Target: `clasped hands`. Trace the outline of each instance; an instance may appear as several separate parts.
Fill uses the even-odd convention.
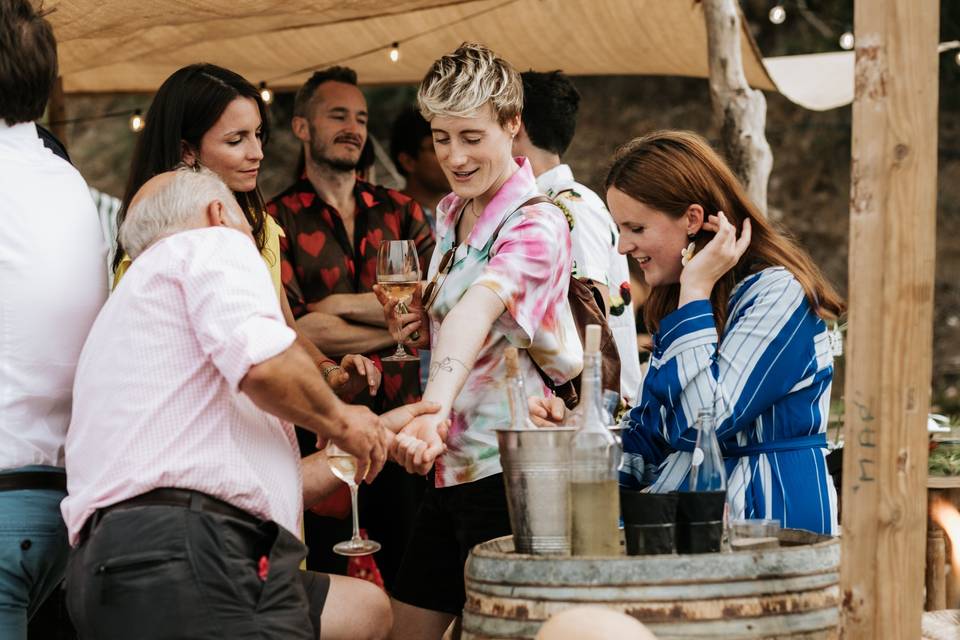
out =
[[[344,404],[336,421],[336,435],[328,438],[318,438],[317,447],[323,449],[328,439],[357,459],[357,482],[365,481],[369,484],[379,474],[388,458],[392,459],[411,473],[426,475],[437,457],[446,450],[445,442],[449,426],[446,416],[440,414],[441,406],[426,400],[401,406],[378,416],[365,406]]]

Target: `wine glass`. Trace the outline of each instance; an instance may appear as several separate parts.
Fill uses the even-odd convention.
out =
[[[396,308],[397,317],[406,310],[402,302],[412,296],[420,285],[420,267],[415,243],[411,240],[388,240],[382,242],[379,248],[377,264],[377,281],[386,295],[391,299],[399,302]],[[397,348],[393,354],[381,360],[386,361],[419,361],[418,357],[411,355],[405,350],[399,337],[399,325]]]
[[[336,554],[347,556],[360,556],[372,554],[382,549],[380,543],[370,540],[366,540],[360,537],[359,528],[358,503],[358,486],[355,479],[357,471],[357,461],[355,457],[341,449],[332,442],[329,442],[325,450],[330,468],[333,474],[348,485],[351,494],[353,535],[350,540],[337,543],[332,549]]]

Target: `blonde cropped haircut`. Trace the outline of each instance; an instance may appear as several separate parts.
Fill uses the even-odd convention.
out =
[[[483,45],[475,43],[464,43],[452,53],[444,56],[435,61],[420,84],[417,99],[421,113],[428,122],[437,116],[465,117],[475,113],[489,103],[501,127],[521,113],[524,99],[522,79],[513,66]]]

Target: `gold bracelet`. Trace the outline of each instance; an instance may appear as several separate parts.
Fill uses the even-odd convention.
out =
[[[334,371],[343,368],[338,365],[334,365],[325,368],[320,371],[325,380],[329,380],[329,375]]]

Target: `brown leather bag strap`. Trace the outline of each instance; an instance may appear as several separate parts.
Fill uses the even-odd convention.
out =
[[[511,213],[502,220],[496,228],[491,236],[491,248],[493,243],[495,241],[503,227],[514,215],[525,207],[537,204],[552,204],[556,206],[553,200],[543,195],[538,195],[529,199],[520,205]]]

